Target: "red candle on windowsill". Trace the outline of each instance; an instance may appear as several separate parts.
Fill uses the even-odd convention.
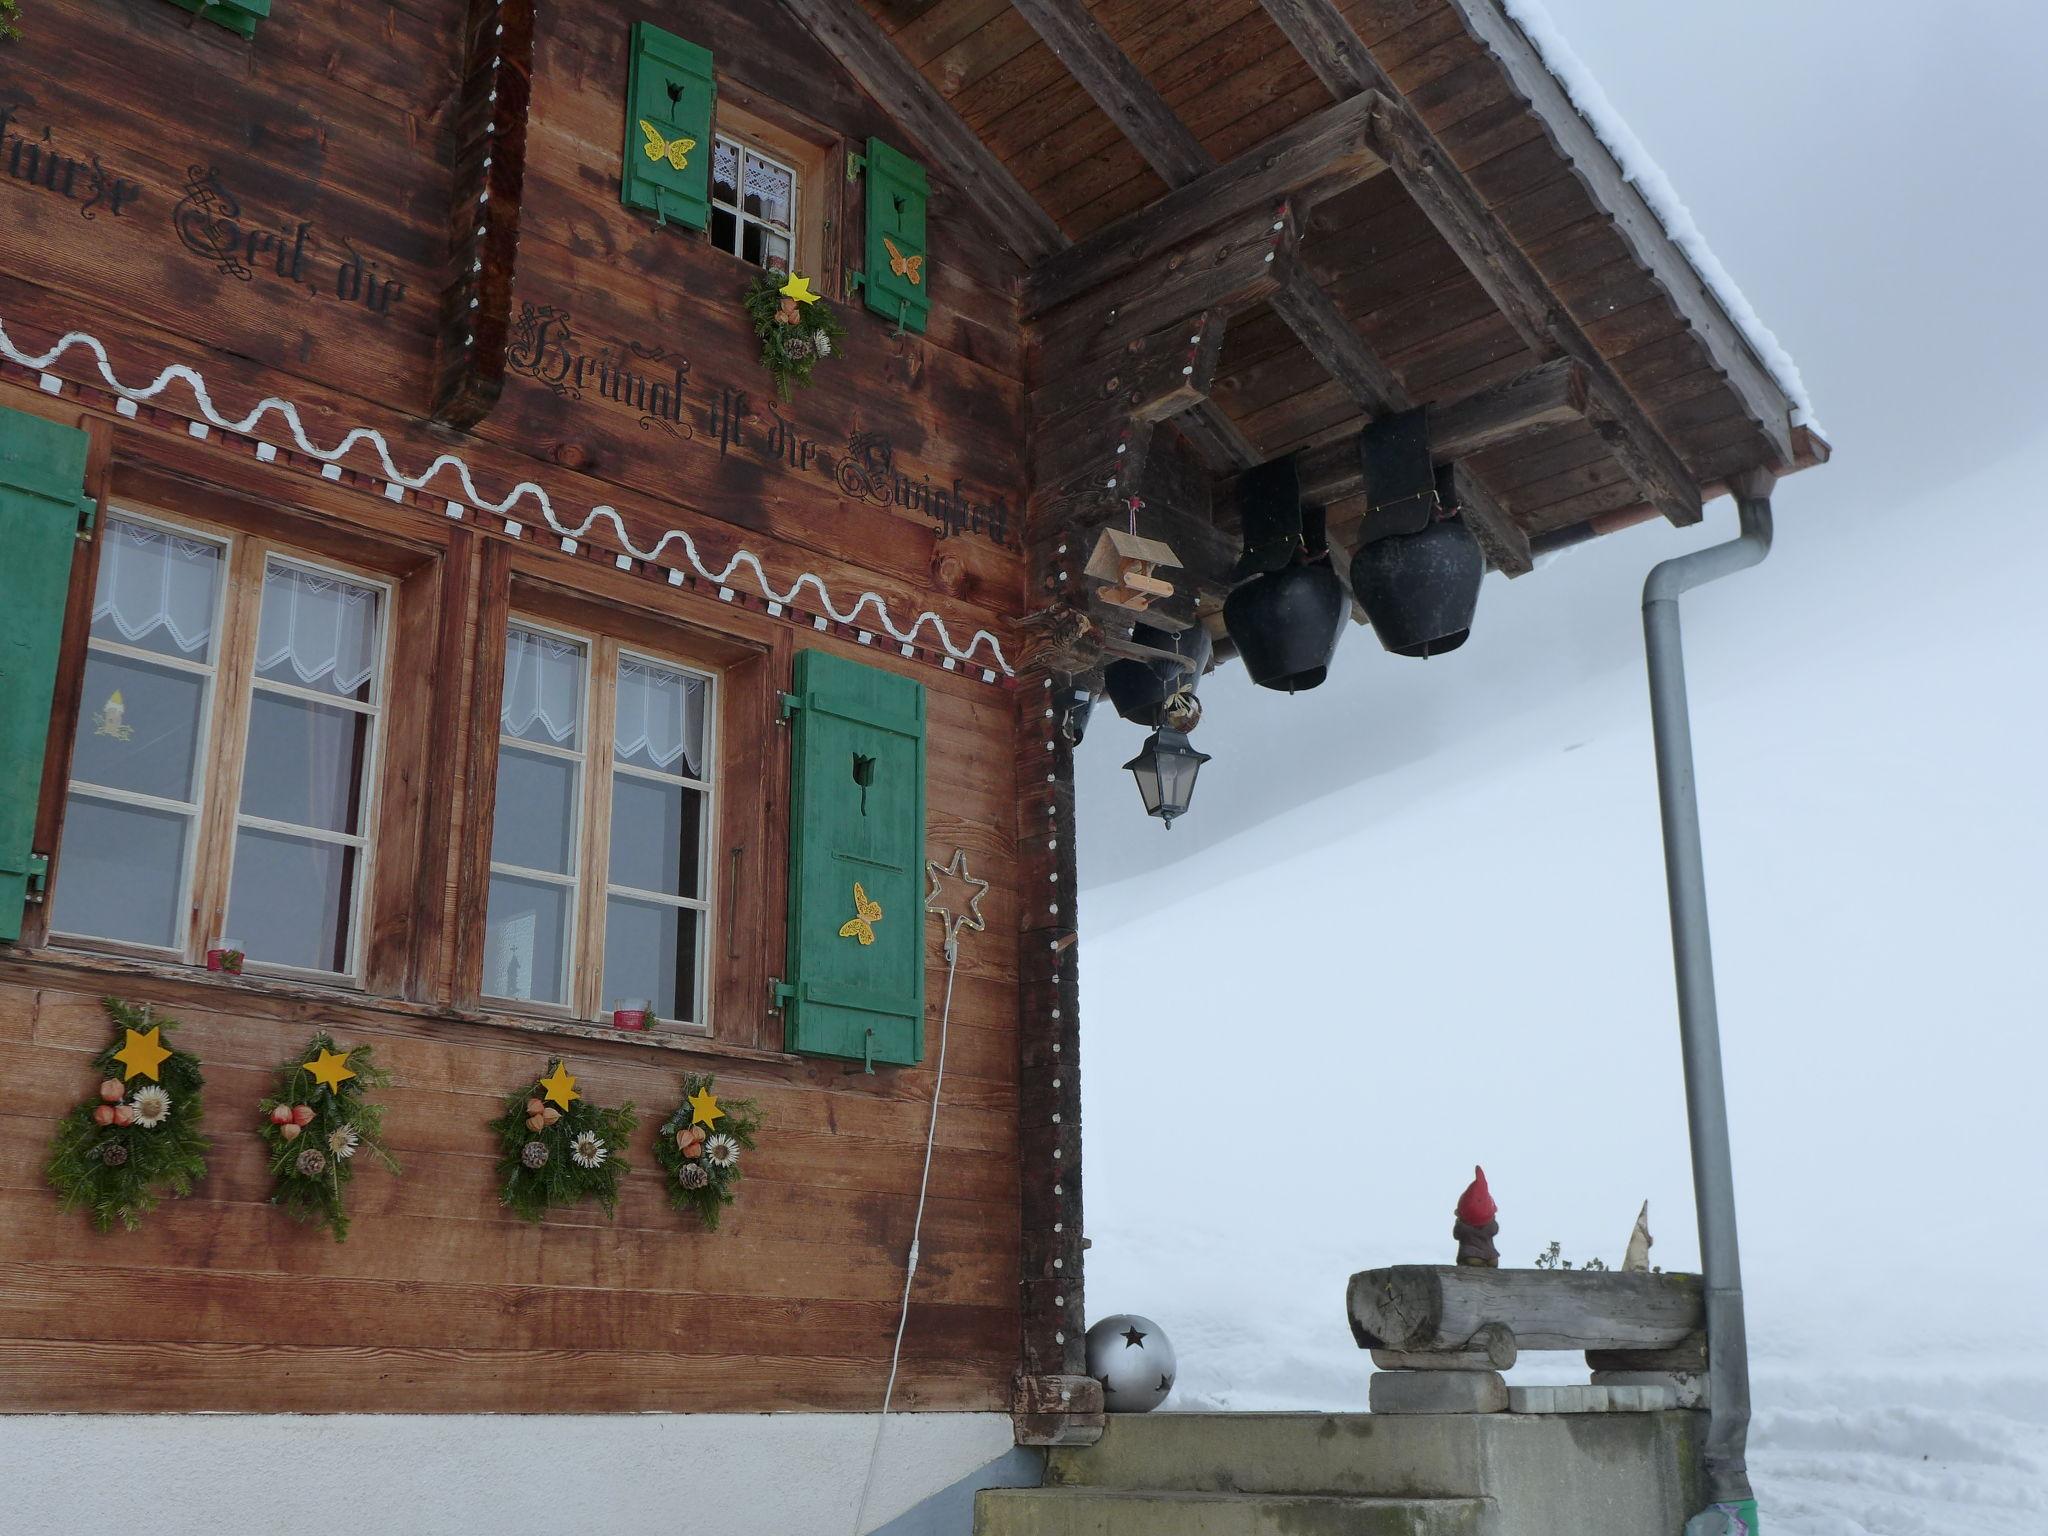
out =
[[[207,950],[205,958],[206,970],[239,976],[243,970],[244,953],[238,942],[228,939],[219,939]]]
[[[614,1002],[612,1021],[615,1028],[642,1031],[648,1028],[651,1015],[651,1001],[647,999],[619,999]]]

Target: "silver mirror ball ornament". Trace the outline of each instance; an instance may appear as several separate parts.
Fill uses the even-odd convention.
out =
[[[1087,1372],[1103,1383],[1106,1411],[1114,1413],[1148,1412],[1163,1403],[1173,1389],[1177,1365],[1174,1347],[1158,1325],[1146,1317],[1120,1313],[1097,1321],[1086,1333]]]

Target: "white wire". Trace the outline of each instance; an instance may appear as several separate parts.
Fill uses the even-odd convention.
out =
[[[881,1412],[878,1418],[853,1527],[853,1536],[862,1536],[869,1498],[893,1395],[907,1322],[911,1290],[919,1260],[919,1240],[927,1196],[945,1066],[947,1038],[958,956],[958,941],[956,933],[949,935],[945,947],[948,969],[929,1127],[898,1322]]]

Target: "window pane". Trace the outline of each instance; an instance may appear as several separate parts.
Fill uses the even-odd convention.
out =
[[[711,177],[712,183],[711,195],[714,200],[738,206],[739,150],[728,140],[716,139]]]
[[[762,225],[743,221],[741,255],[748,261],[757,265],[763,265],[763,238],[765,231]]]
[[[492,861],[557,874],[572,873],[581,764],[575,761],[507,746],[500,749],[492,847]]]
[[[180,913],[189,819],[183,815],[105,801],[74,792],[67,800],[61,856],[53,899],[52,925],[58,932],[171,948],[181,943]]]
[[[746,157],[743,211],[786,229],[790,226],[794,192],[794,178],[788,170],[760,159],[750,153]]]
[[[713,245],[718,249],[737,253],[739,242],[738,220],[734,214],[714,207],[711,214],[711,237]]]
[[[581,750],[585,648],[581,643],[514,627],[508,631],[501,729],[505,735],[573,750]]]
[[[347,834],[358,833],[364,776],[368,768],[371,717],[356,711],[258,691],[253,696],[241,799],[241,811],[252,816]]]
[[[490,880],[482,989],[486,994],[502,998],[560,1004],[566,1000],[565,976],[571,889],[494,873]]]
[[[83,686],[82,707],[72,766],[72,777],[94,784],[188,803],[196,799],[201,721],[207,676],[89,650]]]
[[[352,897],[357,851],[349,847],[244,827],[237,831],[226,931],[239,941],[249,961],[332,972],[347,972]]]
[[[664,1019],[695,1020],[699,1011],[696,998],[698,912],[615,897],[607,903],[603,1003],[608,1007],[619,998],[642,997],[653,998],[655,1014]]]
[[[381,594],[374,588],[274,561],[266,568],[255,668],[259,677],[362,701],[372,699],[377,662]]]
[[[702,897],[701,854],[702,795],[699,791],[625,774],[614,774],[609,883],[676,896]]]
[[[103,532],[91,633],[98,637],[200,662],[211,661],[224,553],[221,545],[110,517]]]
[[[620,659],[614,740],[615,761],[685,777],[706,778],[704,744],[709,681],[672,667],[626,655]]]
[[[790,242],[781,236],[754,226],[751,231],[760,238],[760,263],[768,269],[780,272],[788,272],[791,263]]]

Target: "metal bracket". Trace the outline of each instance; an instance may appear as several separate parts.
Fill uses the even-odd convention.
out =
[[[41,904],[46,900],[50,855],[39,852],[31,852],[28,857],[26,873],[26,901],[33,904]]]
[[[785,1003],[795,998],[795,988],[778,977],[770,977],[767,982],[768,1000],[768,1010],[772,1013],[780,1014],[784,1012]]]
[[[785,723],[806,704],[800,695],[784,692],[778,695],[778,723]]]
[[[97,500],[90,496],[81,496],[79,504],[79,523],[76,536],[81,543],[90,541],[96,526],[98,507]]]
[[[846,179],[848,183],[856,182],[864,174],[867,164],[866,156],[849,150],[846,157]]]

